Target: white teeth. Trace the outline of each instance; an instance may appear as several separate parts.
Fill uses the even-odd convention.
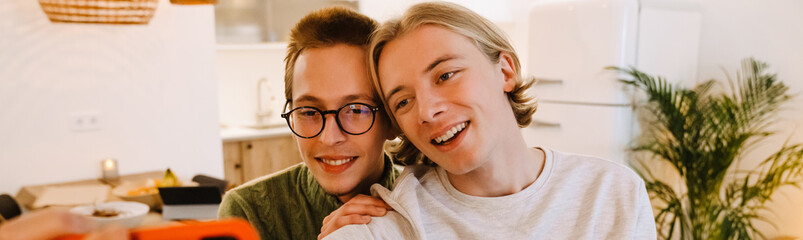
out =
[[[458,133],[464,129],[466,125],[466,123],[465,122],[455,126],[446,132],[446,133],[441,136],[435,138],[434,140],[438,143],[442,143],[451,139],[454,135]]]
[[[331,160],[321,159],[324,163],[330,165],[334,166],[338,166],[349,162],[353,160],[353,158],[347,158],[349,159]]]

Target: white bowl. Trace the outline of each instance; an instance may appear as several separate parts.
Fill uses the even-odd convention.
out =
[[[138,202],[116,201],[118,202],[109,202],[92,205],[86,205],[75,207],[69,211],[73,213],[87,216],[94,220],[98,227],[113,223],[128,228],[134,228],[139,226],[149,210],[149,206]],[[111,217],[97,217],[92,215],[96,209],[101,210],[113,211],[118,213],[118,215]]]

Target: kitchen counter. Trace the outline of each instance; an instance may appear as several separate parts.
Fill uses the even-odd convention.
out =
[[[285,125],[262,129],[239,127],[231,127],[221,128],[220,133],[223,142],[230,142],[248,140],[266,138],[279,137],[284,136],[288,136],[292,135],[291,130]]]

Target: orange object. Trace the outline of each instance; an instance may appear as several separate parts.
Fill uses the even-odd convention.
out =
[[[256,230],[247,221],[239,219],[231,219],[227,220],[204,222],[194,222],[168,226],[164,227],[137,229],[130,232],[130,236],[131,240],[196,240],[219,239],[244,240],[259,240]],[[84,235],[68,235],[57,239],[60,240],[80,240],[84,239]]]

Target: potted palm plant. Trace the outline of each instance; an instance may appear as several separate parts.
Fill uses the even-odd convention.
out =
[[[803,145],[786,143],[751,170],[739,169],[739,163],[745,156],[748,149],[761,143],[774,133],[768,128],[776,119],[776,114],[781,106],[790,99],[787,86],[777,79],[775,74],[766,73],[767,65],[751,58],[744,60],[741,72],[734,80],[730,79],[724,89],[719,89],[723,84],[715,80],[704,81],[690,89],[671,84],[664,78],[651,76],[634,68],[608,67],[626,74],[627,78],[619,80],[645,93],[646,101],[636,106],[643,132],[632,148],[637,157],[630,164],[643,178],[656,212],[655,219],[660,237],[668,239],[748,239],[765,236],[753,225],[757,220],[772,223],[764,217],[768,210],[764,206],[778,189],[787,185],[798,186],[803,168]]]

